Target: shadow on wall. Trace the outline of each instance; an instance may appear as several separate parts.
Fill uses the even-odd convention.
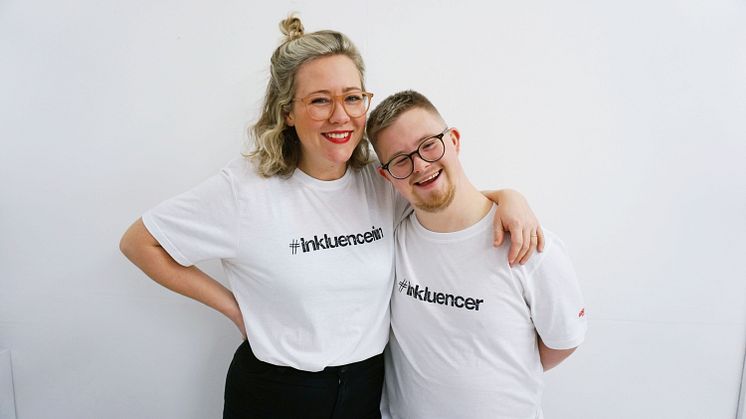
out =
[[[0,419],[16,419],[15,403],[14,398],[13,379],[11,361],[10,351],[7,349],[0,348]]]

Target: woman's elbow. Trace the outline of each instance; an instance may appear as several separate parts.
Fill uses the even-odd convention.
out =
[[[119,249],[128,259],[132,260],[133,256],[136,254],[138,249],[147,244],[145,241],[149,235],[143,224],[141,219],[138,219],[128,228],[122,236],[119,243]],[[144,230],[145,234],[142,234]]]

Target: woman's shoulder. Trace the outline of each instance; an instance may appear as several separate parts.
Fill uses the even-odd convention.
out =
[[[259,177],[256,165],[252,159],[247,156],[242,155],[232,159],[223,167],[222,171],[228,173],[234,177],[238,178]]]
[[[354,175],[363,186],[367,189],[375,190],[378,193],[390,194],[394,191],[392,185],[380,174],[378,169],[379,165],[374,162],[372,162],[360,168],[354,170]]]
[[[268,186],[273,183],[284,180],[285,179],[278,176],[265,177],[261,175],[258,169],[258,163],[253,159],[248,156],[242,155],[231,160],[221,169],[221,173],[225,176],[229,177],[234,184],[251,187],[264,186]]]
[[[371,162],[360,168],[354,169],[354,175],[371,183],[375,185],[385,185],[389,183],[379,174],[378,169],[378,164],[374,162]]]
[[[384,206],[393,208],[393,203],[396,199],[397,193],[389,181],[384,178],[379,172],[379,164],[372,162],[361,168],[355,169],[354,174],[356,178],[356,183],[368,193],[366,194],[375,196],[376,201]]]

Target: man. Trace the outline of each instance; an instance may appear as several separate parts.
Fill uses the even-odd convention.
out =
[[[508,243],[496,249],[492,245],[491,219],[496,207],[469,182],[459,161],[460,132],[448,127],[434,106],[421,93],[405,91],[388,97],[370,115],[366,131],[383,166],[378,170],[413,206],[414,212],[400,224],[396,233],[396,284],[391,301],[391,334],[386,359],[383,417],[410,419],[457,418],[542,418],[540,403],[543,385],[543,372],[562,362],[583,340],[586,328],[582,298],[574,271],[561,241],[550,233],[545,234],[545,250],[523,265],[511,267],[507,262]]]

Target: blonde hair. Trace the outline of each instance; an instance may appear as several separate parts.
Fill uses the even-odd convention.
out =
[[[292,175],[297,166],[301,156],[301,148],[295,128],[287,125],[285,119],[292,107],[295,93],[295,76],[300,66],[307,62],[317,58],[335,55],[344,55],[351,59],[359,72],[363,91],[364,89],[364,63],[357,49],[347,36],[339,32],[326,30],[306,34],[299,18],[293,14],[280,22],[280,28],[285,37],[282,43],[274,52],[271,58],[270,77],[267,87],[260,117],[250,131],[254,141],[254,149],[247,155],[256,162],[259,174],[265,177],[278,175],[286,177]],[[364,135],[348,162],[348,167],[361,168],[370,162],[369,143]]]
[[[368,120],[366,130],[368,138],[375,148],[378,135],[381,131],[393,124],[400,115],[409,110],[415,108],[423,109],[431,113],[436,116],[441,120],[443,119],[439,112],[429,99],[420,93],[413,90],[406,90],[390,95],[385,99],[372,111]]]

